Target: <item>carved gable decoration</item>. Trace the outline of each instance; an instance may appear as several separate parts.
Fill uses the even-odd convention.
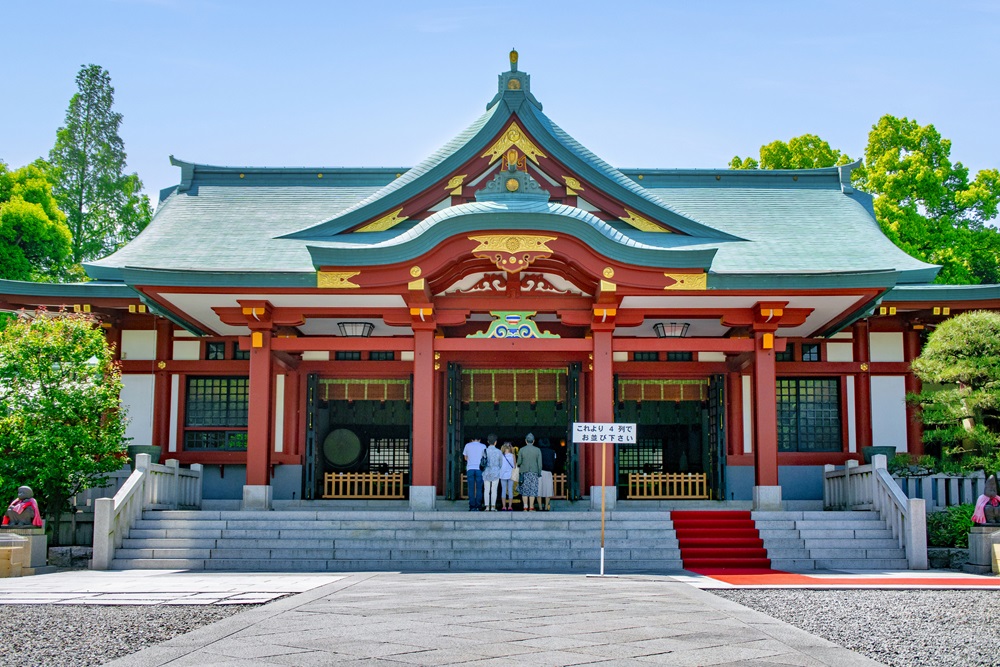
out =
[[[538,259],[551,257],[553,251],[547,247],[547,243],[555,240],[558,237],[529,235],[501,235],[472,236],[468,238],[480,244],[471,252],[476,257],[490,260],[500,269],[509,273],[516,273],[526,268]]]

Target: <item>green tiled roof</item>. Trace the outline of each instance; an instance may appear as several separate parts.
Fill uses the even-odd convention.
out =
[[[874,219],[870,198],[849,188],[849,167],[802,171],[654,170],[617,170],[594,155],[546,117],[528,91],[501,91],[487,112],[421,164],[411,169],[287,168],[214,167],[173,160],[182,169],[181,185],[167,191],[150,226],[124,249],[85,267],[93,278],[155,284],[310,285],[317,265],[348,266],[406,261],[426,252],[448,235],[489,228],[557,231],[586,239],[598,252],[623,261],[663,268],[702,267],[710,272],[709,287],[828,286],[866,285],[887,289],[896,284],[930,283],[938,269],[904,254],[883,235]],[[340,233],[395,209],[479,155],[514,113],[546,154],[637,213],[670,224],[679,234],[640,232],[618,221],[603,222],[582,209],[540,202],[533,208],[510,203],[480,202],[445,209],[422,221],[408,221],[387,231],[352,234]]]

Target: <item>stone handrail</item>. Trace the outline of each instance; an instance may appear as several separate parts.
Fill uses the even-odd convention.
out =
[[[94,536],[92,570],[109,570],[116,550],[145,509],[200,509],[202,497],[202,465],[192,464],[190,470],[180,469],[178,460],[167,460],[164,465],[152,464],[149,454],[137,454],[136,459],[136,468],[113,498],[99,498],[94,501]]]
[[[892,476],[908,498],[920,498],[925,501],[927,511],[942,511],[951,506],[966,504],[975,504],[979,496],[985,492],[985,474],[981,471],[965,476],[953,476],[940,473],[923,476]]]
[[[870,465],[859,466],[856,461],[848,461],[843,469],[838,470],[829,465],[824,468],[824,509],[877,510],[901,548],[905,548],[909,569],[927,569],[926,509],[924,499],[911,499],[906,496],[887,471],[887,458],[883,455],[875,455]]]

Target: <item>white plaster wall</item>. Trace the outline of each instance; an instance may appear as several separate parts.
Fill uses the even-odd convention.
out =
[[[274,451],[278,453],[283,452],[284,421],[285,403],[285,375],[278,374],[276,380],[274,398]]]
[[[303,361],[329,361],[330,357],[330,351],[304,351],[302,354]]]
[[[628,362],[628,352],[613,352],[612,357],[612,362]]]
[[[171,375],[170,414],[168,428],[169,428],[168,445],[168,452],[177,452],[177,428],[179,416],[179,391],[180,375]]]
[[[750,376],[742,376],[742,393],[743,405],[742,409],[743,425],[743,451],[748,454],[752,452],[753,433],[752,420],[751,380]]]
[[[153,415],[154,375],[122,375],[122,389],[119,397],[129,419],[126,429],[126,437],[131,438],[131,444],[138,445],[151,445],[153,432]]]
[[[903,333],[899,332],[877,332],[870,334],[870,338],[871,360],[877,362],[900,362],[904,361]]]
[[[173,341],[173,360],[199,360],[201,355],[201,343],[198,341]]]
[[[872,444],[876,446],[894,446],[900,452],[907,452],[905,396],[905,378],[901,376],[871,376],[872,429]]]
[[[723,362],[726,360],[726,356],[724,352],[698,352],[697,357],[699,362]]]
[[[826,347],[827,353],[827,360],[831,362],[853,362],[853,343],[827,343]]]
[[[849,375],[846,379],[847,423],[847,431],[849,452],[857,452],[857,433],[855,401],[855,378]]]
[[[156,344],[156,332],[152,330],[123,330],[121,342],[121,358],[124,360],[151,360],[155,359]]]

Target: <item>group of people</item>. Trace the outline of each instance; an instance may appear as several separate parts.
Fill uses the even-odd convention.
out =
[[[499,489],[501,506],[499,511],[513,511],[513,489],[516,480],[523,505],[523,511],[536,511],[535,504],[537,498],[537,511],[551,511],[551,498],[554,494],[553,473],[555,469],[556,453],[544,440],[541,448],[535,445],[535,436],[529,432],[525,437],[525,444],[515,452],[512,442],[507,441],[498,449],[496,435],[491,433],[487,438],[487,443],[483,444],[479,438],[473,438],[464,446],[463,455],[466,464],[469,504],[469,511],[497,511],[497,493]]]

